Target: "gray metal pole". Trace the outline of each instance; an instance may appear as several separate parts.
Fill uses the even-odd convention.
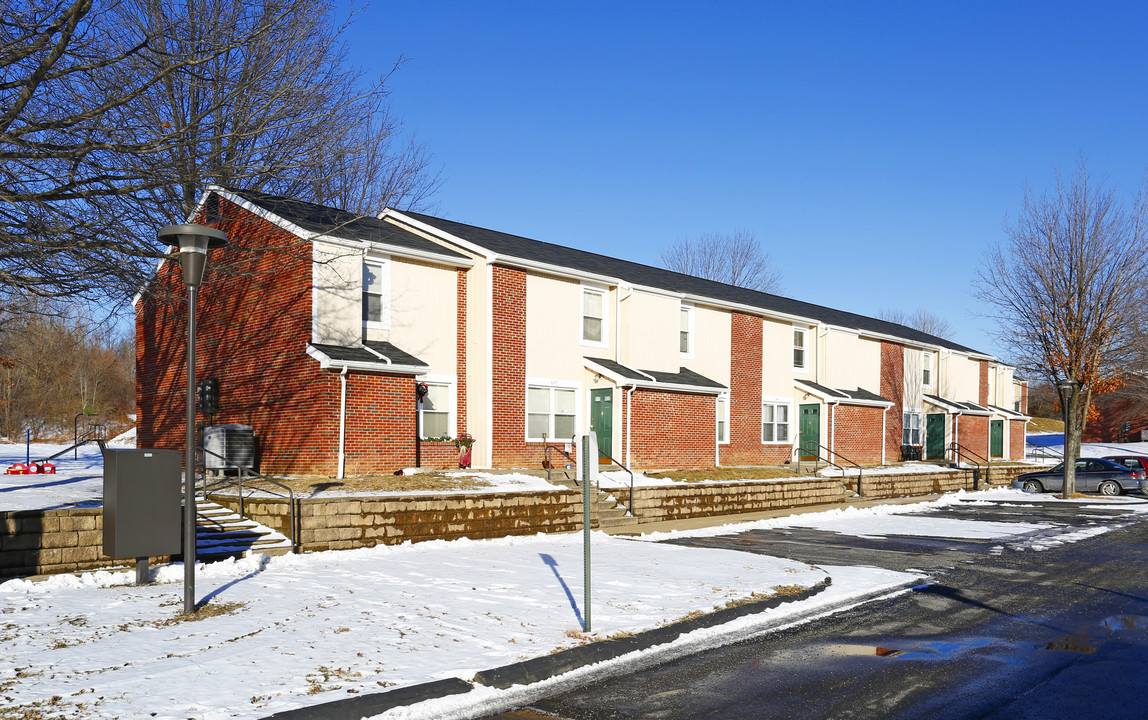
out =
[[[184,565],[184,613],[191,614],[195,612],[196,521],[195,481],[195,419],[196,415],[195,400],[195,375],[196,313],[197,287],[188,286],[188,338],[187,361],[187,419],[185,461],[184,539],[183,543]]]
[[[588,469],[582,478],[583,490],[583,519],[584,527],[583,531],[584,547],[584,632],[591,632],[591,510],[590,506],[591,478],[589,462],[597,462],[596,452],[591,453],[593,446],[587,435],[584,439],[579,450],[579,458],[583,459],[583,467]],[[592,453],[595,457],[591,458]]]

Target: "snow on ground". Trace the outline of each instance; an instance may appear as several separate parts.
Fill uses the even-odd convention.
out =
[[[156,569],[156,586],[124,586],[135,574],[99,572],[39,581],[9,580],[0,586],[0,698],[12,708],[61,697],[53,709],[68,717],[117,718],[258,718],[284,709],[452,676],[471,678],[475,672],[582,643],[583,591],[582,536],[576,534],[439,542],[244,560],[199,566],[196,597],[235,609],[219,616],[175,623],[182,606],[182,565]],[[592,612],[594,639],[647,629],[782,586],[809,586],[822,580],[827,573],[794,561],[731,551],[638,543],[593,533]],[[894,585],[912,579],[894,573]],[[874,582],[890,584],[888,573]]]
[[[934,464],[914,462],[906,462],[900,465],[884,466],[863,469],[863,475],[883,475],[951,472],[959,472],[959,470]],[[857,468],[845,467],[844,471],[840,468],[830,466],[819,470],[818,474],[826,477],[857,476]]]
[[[51,461],[56,467],[56,474],[0,475],[0,512],[20,510],[49,509],[82,506],[102,506],[103,478],[102,456],[96,443],[88,443]],[[15,463],[25,463],[29,456],[32,462],[62,451],[68,445],[33,443],[27,449],[24,443],[14,444],[0,444],[0,473],[2,473]]]

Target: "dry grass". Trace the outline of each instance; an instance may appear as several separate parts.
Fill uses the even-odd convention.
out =
[[[752,467],[730,467],[670,470],[659,472],[646,472],[647,477],[658,479],[665,479],[688,483],[721,480],[746,480],[788,478],[796,475],[796,469],[762,466]]]
[[[1027,422],[1026,430],[1030,432],[1042,432],[1059,433],[1064,431],[1064,425],[1062,420],[1034,417]]]
[[[449,475],[439,472],[428,472],[408,475],[379,475],[369,474],[354,476],[348,476],[340,480],[324,476],[300,476],[276,479],[289,486],[297,494],[316,495],[328,491],[352,493],[405,492],[435,492],[484,488],[492,486],[489,482],[474,475]]]

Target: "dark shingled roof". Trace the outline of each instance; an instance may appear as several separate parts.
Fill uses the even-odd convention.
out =
[[[887,335],[913,342],[942,347],[966,353],[987,354],[903,325],[801,301],[695,277],[663,269],[456,222],[410,211],[402,211],[407,216],[502,255],[620,279],[633,284],[653,287],[669,291],[740,304],[795,316],[814,319],[831,325]]]
[[[692,386],[697,387],[706,387],[718,389],[726,389],[726,386],[716,382],[684,367],[680,367],[678,373],[657,372],[646,370],[641,371],[655,378],[657,382],[661,383]]]
[[[840,398],[844,400],[849,399],[874,402],[890,403],[891,401],[881,396],[861,388],[852,391],[832,388],[807,380],[799,379],[795,382],[808,386],[817,390],[826,396]]]
[[[365,363],[376,363],[382,370],[390,366],[369,350],[368,347],[388,359],[395,365],[429,367],[427,363],[387,342],[373,341],[364,342],[365,347],[357,346],[343,346],[313,343],[311,345],[335,361]]]
[[[335,208],[250,190],[238,190],[227,188],[225,190],[275,214],[307,231],[356,240],[375,242],[451,258],[468,259],[465,255],[433,242],[394,224],[371,216],[359,215]]]
[[[620,363],[608,359],[593,357],[584,358],[603,367],[628,380],[645,381],[650,381],[651,377]]]

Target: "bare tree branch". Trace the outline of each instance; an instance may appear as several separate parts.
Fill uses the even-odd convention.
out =
[[[681,273],[764,292],[776,293],[781,291],[781,272],[773,266],[769,253],[765,252],[752,232],[740,230],[730,234],[709,233],[701,235],[694,239],[684,238],[676,241],[662,251],[661,258],[663,267]]]
[[[910,312],[898,309],[884,309],[879,314],[880,319],[906,326],[937,337],[950,339],[953,332],[953,327],[947,319],[935,314],[924,308],[918,308]]]

